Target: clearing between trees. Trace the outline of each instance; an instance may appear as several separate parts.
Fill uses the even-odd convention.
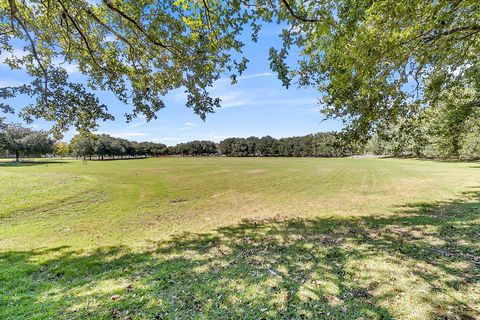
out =
[[[319,159],[314,158],[156,158],[121,161],[62,161],[18,164],[0,164],[0,319],[167,319],[171,318],[328,319],[477,319],[480,315],[480,163],[470,163],[368,158]]]

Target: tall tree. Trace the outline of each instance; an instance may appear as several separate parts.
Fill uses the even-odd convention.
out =
[[[15,155],[16,161],[18,163],[20,159],[20,155],[37,155],[52,152],[53,148],[53,140],[49,138],[48,133],[43,131],[34,131],[28,128],[25,128],[19,125],[10,125],[0,132],[0,147]]]
[[[70,153],[70,148],[69,144],[61,141],[54,143],[54,152],[56,156],[60,156],[62,159]]]
[[[375,129],[382,123],[394,123],[397,119],[420,113],[426,106],[437,107],[437,99],[445,89],[457,85],[478,87],[480,83],[478,79],[480,43],[477,38],[480,33],[480,2],[473,0],[434,1],[426,0],[385,0],[381,1],[361,0],[334,0],[328,1],[295,2],[303,17],[312,17],[307,21],[301,18],[293,24],[297,31],[285,34],[283,49],[273,55],[278,58],[274,66],[285,73],[284,83],[288,84],[292,76],[296,76],[301,85],[317,87],[323,94],[323,111],[327,116],[342,117],[353,133],[361,136]],[[285,64],[285,52],[295,43],[301,46],[299,66],[290,70]]]
[[[91,158],[95,151],[95,141],[94,136],[90,135],[80,135],[80,134],[73,137],[70,144],[72,148],[72,149],[76,156],[81,156],[85,160],[88,155]]]

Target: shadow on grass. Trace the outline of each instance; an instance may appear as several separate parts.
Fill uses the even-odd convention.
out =
[[[43,165],[56,164],[68,164],[71,162],[65,161],[51,160],[53,161],[22,161],[18,163],[14,161],[0,161],[0,168],[5,167],[26,167]]]
[[[480,163],[480,159],[472,159],[470,160],[466,159],[452,158],[430,157],[423,157],[404,155],[382,155],[377,157],[384,159],[405,159],[423,161],[428,162],[449,163]]]
[[[96,161],[102,162],[115,161],[138,160],[149,159],[152,157],[137,157],[135,158],[118,158],[112,159],[114,158],[95,159],[88,159],[85,161],[89,161],[98,162]],[[159,157],[154,157],[157,158]]]
[[[463,201],[413,204],[400,207],[394,216],[340,219],[326,218],[279,221],[250,221],[237,226],[222,228],[211,234],[182,234],[164,242],[154,243],[142,250],[120,247],[101,248],[93,252],[84,252],[65,247],[28,251],[0,252],[0,319],[46,318],[65,319],[105,318],[126,319],[200,318],[285,319],[388,319],[392,318],[427,319],[478,319],[480,300],[480,191],[473,190],[461,196]]]

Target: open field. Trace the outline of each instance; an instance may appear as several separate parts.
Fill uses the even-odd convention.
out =
[[[480,164],[387,159],[207,158],[159,158],[121,161],[91,161],[86,164],[73,160],[15,165],[6,163],[0,165],[0,319],[157,319],[184,318],[303,319],[480,319]]]

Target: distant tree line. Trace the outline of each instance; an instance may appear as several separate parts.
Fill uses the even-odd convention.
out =
[[[17,163],[21,157],[37,157],[49,155],[57,157],[73,156],[85,159],[117,159],[174,155],[183,156],[214,156],[253,157],[257,156],[268,157],[340,157],[365,153],[371,153],[380,155],[409,156],[431,158],[453,158],[465,160],[480,159],[480,119],[480,108],[475,104],[450,103],[445,105],[444,109],[430,110],[426,111],[419,116],[402,118],[396,122],[378,128],[376,134],[365,144],[348,142],[348,138],[332,132],[326,132],[294,137],[276,139],[270,136],[241,138],[227,138],[219,143],[197,140],[170,146],[161,143],[132,141],[103,134],[75,135],[69,143],[61,141],[54,142],[47,131],[38,131],[17,125],[7,125],[0,128],[0,153],[15,157]]]
[[[324,133],[319,133],[302,136],[277,139],[270,136],[265,136],[261,138],[256,137],[242,138],[228,138],[220,142],[218,146],[219,151],[222,155],[243,157],[248,156],[264,156],[303,157],[341,157],[350,155],[354,153],[354,149],[333,133],[326,132]]]
[[[255,156],[274,157],[280,156],[287,157],[340,157],[353,154],[355,150],[350,146],[346,144],[335,133],[320,133],[303,136],[277,139],[270,136],[241,138],[227,138],[219,143],[197,140],[170,146],[161,143],[149,142],[138,142],[115,137],[105,134],[91,134],[74,136],[69,143],[61,141],[54,142],[50,137],[48,132],[42,131],[36,131],[16,125],[9,125],[0,130],[0,153],[7,153],[15,156],[17,162],[21,156],[38,156],[48,154],[57,157],[73,156],[85,159],[116,159],[146,157],[154,157],[170,155],[191,156],[217,156],[222,155],[240,157],[251,157]]]
[[[304,136],[277,139],[267,136],[260,138],[256,137],[242,138],[228,138],[217,144],[211,141],[201,141],[197,140],[179,144],[170,147],[160,143],[129,141],[125,139],[115,138],[105,134],[100,135],[76,136],[72,139],[70,146],[73,154],[77,156],[90,159],[94,156],[100,159],[111,158],[113,159],[127,157],[176,155],[187,156],[205,156],[220,155],[241,157],[256,156],[314,157],[339,157],[353,154],[352,148],[348,147],[334,133],[318,133]]]

